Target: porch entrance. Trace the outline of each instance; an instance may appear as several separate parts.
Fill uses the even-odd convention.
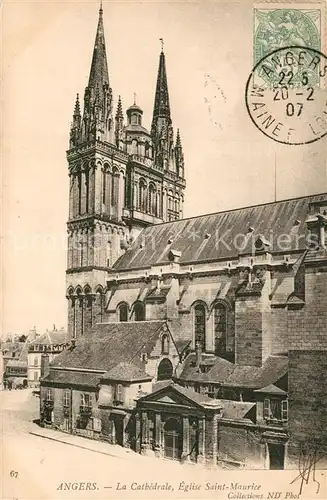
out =
[[[176,418],[171,418],[167,420],[164,426],[164,453],[165,457],[171,459],[180,460],[182,453],[182,444],[183,440],[182,439],[183,435],[182,430],[182,424]]]

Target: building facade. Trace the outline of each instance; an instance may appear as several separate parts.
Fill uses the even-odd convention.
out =
[[[78,95],[76,100],[67,155],[70,181],[68,233],[67,296],[69,306],[68,321],[68,330],[71,336],[89,331],[92,325],[104,319],[104,294],[107,272],[142,229],[150,224],[179,219],[182,215],[185,185],[183,152],[179,130],[174,136],[170,107],[165,58],[164,52],[160,54],[151,131],[146,130],[142,122],[143,111],[135,102],[127,110],[127,123],[124,116],[121,98],[117,99],[116,112],[114,108],[114,96],[109,81],[103,23],[103,12],[101,6],[89,79],[84,95],[84,108],[82,114]]]
[[[44,334],[39,336],[28,345],[27,368],[27,378],[29,387],[38,387],[40,382],[42,360],[42,356],[45,352],[49,357],[49,362],[53,361],[56,356],[63,351],[68,344],[68,338],[67,333],[64,329],[58,330],[54,328],[52,331],[48,331]]]
[[[71,343],[49,366],[41,381],[41,420],[46,425],[129,447],[138,452],[185,461],[232,467],[283,469],[298,467],[299,460],[314,452],[322,466],[327,454],[326,356],[327,348],[327,193],[307,196],[185,219],[179,219],[182,195],[184,187],[184,164],[179,133],[173,141],[164,53],[160,58],[151,133],[142,128],[142,109],[135,104],[127,110],[128,122],[124,127],[121,101],[114,121],[112,117],[112,99],[106,62],[101,8],[89,83],[85,93],[83,119],[77,100],[68,155],[71,181],[67,283],[69,338]],[[98,232],[105,236],[100,246],[88,244],[95,241]],[[72,243],[74,234],[78,234],[77,246]],[[156,187],[153,196],[150,189],[151,181]]]

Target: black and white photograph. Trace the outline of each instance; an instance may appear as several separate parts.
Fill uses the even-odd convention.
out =
[[[327,0],[288,1],[252,0],[3,0],[1,9],[1,227],[0,434],[1,438],[0,497],[5,500],[132,500],[137,499],[320,500],[327,495]]]

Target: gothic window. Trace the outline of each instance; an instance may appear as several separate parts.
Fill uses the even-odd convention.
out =
[[[138,152],[138,145],[137,140],[133,140],[132,143],[132,154],[137,154]]]
[[[102,174],[102,203],[105,204],[106,202],[106,180],[107,175],[106,171],[103,171]]]
[[[97,316],[96,321],[97,323],[101,323],[103,322],[104,310],[105,295],[101,289],[97,289],[96,292],[96,306]]]
[[[111,192],[111,205],[113,206],[117,206],[118,202],[119,179],[119,172],[117,168],[116,167],[113,171],[112,177]]]
[[[215,350],[216,354],[226,351],[227,329],[227,308],[225,304],[221,303],[217,303],[214,307],[213,315],[214,325],[214,330]]]
[[[156,215],[156,197],[155,186],[152,184],[150,184],[149,189],[149,213],[152,215]]]
[[[195,343],[199,342],[200,343],[203,350],[205,350],[205,346],[206,324],[206,313],[204,305],[201,304],[197,304],[194,308],[194,337]]]
[[[144,304],[140,303],[142,302],[136,302],[134,306],[134,320],[137,321],[145,321],[145,309]]]
[[[83,267],[84,251],[84,242],[82,241],[80,241],[80,267]]]
[[[161,342],[161,354],[168,355],[169,353],[169,336],[166,334],[165,333],[162,337]]]
[[[81,172],[79,172],[78,177],[78,214],[80,215],[82,211],[82,177]]]
[[[88,213],[89,209],[89,170],[86,170],[85,173],[85,184],[86,202],[86,213]]]
[[[144,180],[142,178],[139,182],[139,203],[140,211],[142,212],[146,212],[146,185]]]
[[[119,321],[122,322],[127,322],[128,320],[128,308],[127,304],[121,304],[119,307],[118,312],[119,310]]]

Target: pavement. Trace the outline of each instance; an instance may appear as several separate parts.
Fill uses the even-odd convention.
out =
[[[40,428],[30,431],[31,435],[65,444],[71,446],[97,453],[117,458],[118,459],[134,461],[143,460],[150,457],[145,457],[131,450],[118,445],[114,445],[100,441],[93,440],[89,438],[65,433],[61,431],[48,428],[44,428],[40,427]]]
[[[262,499],[298,500],[299,483],[291,484],[295,471],[259,471],[225,471],[184,464],[174,461],[158,459],[151,456],[144,456],[118,446],[38,426],[39,398],[32,394],[32,390],[0,391],[0,500],[116,500],[140,500],[149,499],[154,500],[182,498],[195,499],[235,500],[244,499],[243,493],[221,488],[233,481],[241,485],[256,483],[261,489],[253,493],[264,493]],[[303,486],[304,491],[299,500],[326,498],[326,476],[318,476],[317,470],[313,478]],[[317,480],[320,485],[319,495],[315,490]],[[278,496],[279,492],[289,492],[288,496]],[[270,491],[277,496],[267,496]],[[208,490],[207,483],[213,488]],[[246,498],[260,498],[256,497],[246,496]]]

